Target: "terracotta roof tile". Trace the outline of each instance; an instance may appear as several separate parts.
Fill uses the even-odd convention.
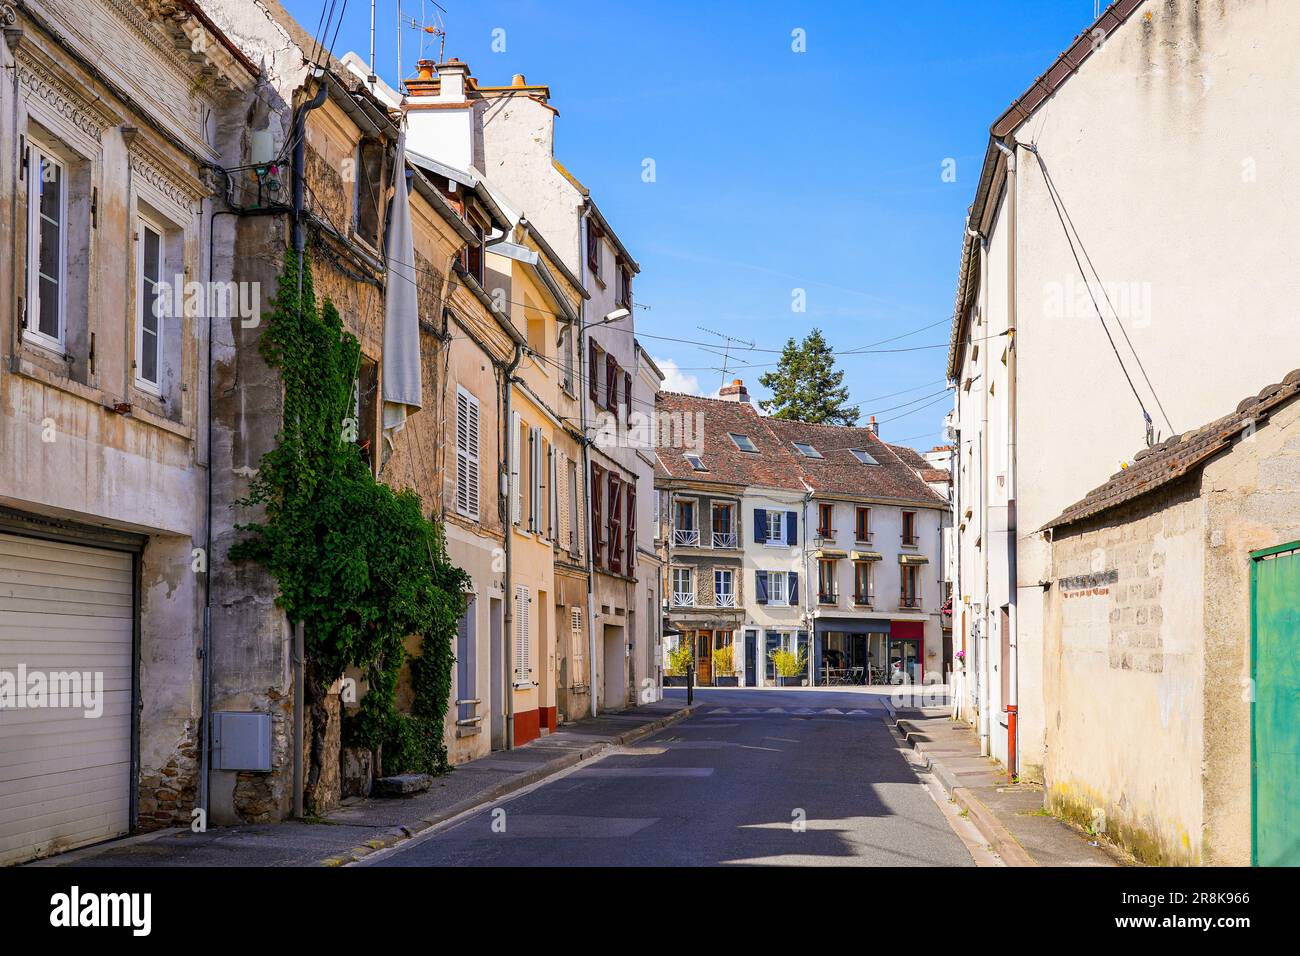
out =
[[[1111,476],[1109,480],[1067,508],[1040,530],[1065,526],[1095,516],[1154,491],[1192,472],[1231,444],[1243,431],[1263,424],[1272,411],[1300,394],[1300,368],[1288,374],[1282,383],[1273,384],[1242,400],[1233,412],[1196,430],[1173,436],[1136,454],[1131,465]]]

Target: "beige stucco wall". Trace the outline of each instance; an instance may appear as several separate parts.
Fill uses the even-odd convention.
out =
[[[1204,728],[1203,607],[1205,517],[1193,482],[1188,482],[1091,530],[1063,535],[1055,542],[1045,641],[1047,796],[1050,807],[1088,825],[1102,812],[1106,832],[1151,863],[1198,863],[1202,852],[1201,767]],[[1093,587],[1070,579],[1093,574],[1104,575]]]

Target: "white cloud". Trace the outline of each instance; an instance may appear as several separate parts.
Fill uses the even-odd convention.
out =
[[[655,363],[664,374],[663,390],[693,395],[702,395],[701,386],[697,376],[683,373],[675,361],[668,359],[654,358]]]

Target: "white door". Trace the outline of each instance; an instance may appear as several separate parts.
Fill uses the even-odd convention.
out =
[[[126,833],[130,827],[133,643],[133,558],[126,553],[0,533],[0,741],[0,865],[52,854]],[[47,687],[44,701],[36,692],[43,681]]]

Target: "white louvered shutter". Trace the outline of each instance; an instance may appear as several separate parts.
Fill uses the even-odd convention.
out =
[[[461,388],[457,391],[457,485],[456,504],[458,513],[478,520],[480,509],[479,406],[478,400]]]
[[[547,521],[546,530],[548,539],[555,541],[558,529],[558,486],[557,453],[554,447],[548,447],[549,471],[547,490]]]
[[[570,539],[569,535],[571,518],[569,506],[569,498],[570,492],[567,454],[558,448],[555,452],[555,471],[554,475],[556,504],[557,526],[557,541],[562,548],[569,550]]]
[[[572,666],[571,677],[573,685],[581,685],[586,683],[585,668],[585,635],[583,627],[583,610],[579,607],[572,607],[571,612],[571,632]]]
[[[518,524],[521,519],[522,490],[520,486],[520,435],[521,417],[516,411],[511,414],[510,450],[509,466],[513,491],[511,497],[511,519],[514,524]]]
[[[515,683],[524,683],[530,680],[531,667],[530,642],[530,594],[528,586],[518,585],[515,590],[515,618],[514,623],[515,655]]]

